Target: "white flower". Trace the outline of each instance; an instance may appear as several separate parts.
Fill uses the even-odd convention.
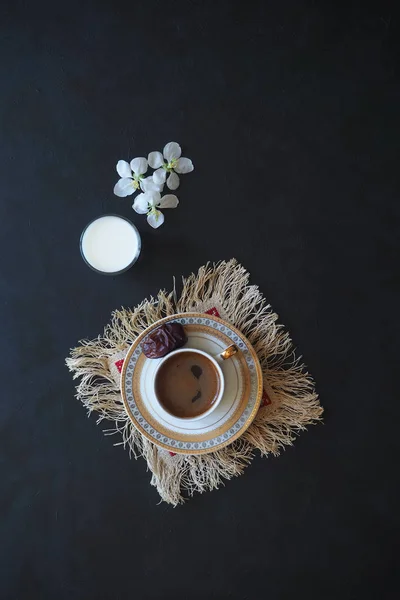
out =
[[[153,228],[157,228],[164,223],[164,215],[158,208],[176,208],[179,202],[178,198],[174,195],[168,194],[162,197],[159,191],[149,191],[147,192],[138,194],[132,206],[135,211],[140,214],[147,214],[147,221]]]
[[[169,189],[174,190],[178,188],[180,183],[179,177],[176,173],[183,174],[193,171],[194,166],[191,160],[187,158],[181,157],[181,148],[177,142],[170,142],[163,148],[163,156],[161,152],[155,151],[151,152],[148,156],[148,163],[152,168],[157,170],[153,174],[154,181],[158,184],[162,184],[166,183]],[[166,179],[168,173],[169,175],[168,179]]]
[[[140,186],[144,193],[145,192],[154,191],[158,192],[162,192],[163,190],[164,185],[155,183],[153,176],[148,176],[150,177],[144,178],[140,181]]]
[[[126,161],[120,159],[116,165],[116,169],[121,178],[114,187],[114,194],[120,197],[125,197],[132,194],[139,189],[142,189],[144,192],[149,191],[162,191],[163,184],[159,184],[154,181],[152,176],[145,178],[142,176],[147,172],[148,162],[144,157],[139,157],[132,160],[130,164]]]

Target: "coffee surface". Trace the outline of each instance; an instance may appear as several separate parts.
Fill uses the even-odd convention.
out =
[[[217,399],[220,389],[219,375],[213,364],[206,356],[193,352],[181,352],[168,358],[161,366],[156,377],[156,394],[161,404],[167,411],[175,416],[183,418],[192,418],[200,415],[208,410]]]

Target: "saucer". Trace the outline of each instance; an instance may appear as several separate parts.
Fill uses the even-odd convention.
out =
[[[259,408],[263,389],[262,372],[255,350],[247,339],[233,326],[217,317],[206,314],[194,313],[182,313],[161,319],[146,329],[135,341],[129,350],[125,359],[121,376],[121,391],[125,407],[135,427],[151,442],[173,453],[192,454],[203,454],[216,451],[228,445],[243,434],[253,420]],[[156,401],[154,394],[154,377],[157,366],[162,359],[147,359],[142,351],[141,344],[147,335],[162,324],[171,321],[179,322],[184,326],[189,342],[183,347],[203,350],[212,355],[217,355],[234,342],[240,351],[221,363],[225,381],[225,390],[220,403],[212,413],[196,421],[188,422],[174,417],[165,411]]]

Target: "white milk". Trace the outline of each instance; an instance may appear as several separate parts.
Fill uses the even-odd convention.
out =
[[[139,255],[140,249],[140,238],[138,232],[129,222],[122,218],[115,216],[103,216],[94,221],[87,227],[82,236],[81,245],[82,254],[90,265],[94,268],[105,273],[111,273],[120,271],[125,268]]]

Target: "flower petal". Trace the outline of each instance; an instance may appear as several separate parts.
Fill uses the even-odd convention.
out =
[[[170,143],[166,144],[163,150],[164,158],[169,162],[180,157],[181,155],[181,148],[178,143],[174,142],[168,142]]]
[[[136,197],[132,206],[133,209],[139,214],[146,214],[148,211],[148,201],[147,194],[143,193],[139,193]]]
[[[188,173],[194,170],[194,166],[191,160],[187,158],[182,157],[181,159],[180,157],[175,168],[176,173],[184,174]]]
[[[132,171],[137,175],[141,175],[147,172],[148,164],[146,158],[142,157],[138,157],[138,158],[133,159],[130,164]]]
[[[178,188],[180,184],[179,176],[174,172],[171,172],[171,173],[167,180],[167,187],[172,190],[174,190]]]
[[[147,199],[148,203],[150,207],[155,207],[159,205],[161,198],[161,196],[160,192],[156,191],[147,191],[145,195]]]
[[[133,180],[130,178],[123,178],[118,181],[114,187],[114,194],[120,197],[125,197],[129,195],[131,195],[136,191],[133,184]]]
[[[159,152],[158,151],[154,151],[149,153],[148,158],[148,163],[151,168],[156,169],[162,166],[164,163],[163,155]]]
[[[167,171],[163,168],[160,168],[153,172],[153,178],[154,182],[158,185],[162,185],[165,183]]]
[[[163,196],[158,204],[158,208],[163,208],[161,209],[170,208],[175,208],[179,205],[179,201],[176,195],[170,194],[168,194]]]
[[[152,191],[156,191],[161,192],[163,188],[163,184],[156,184],[153,178],[153,175],[148,177],[140,180],[140,185],[141,189],[145,192]]]
[[[157,210],[154,210],[149,213],[147,217],[147,221],[151,227],[156,228],[160,227],[163,223],[164,221],[164,217],[163,213]]]
[[[116,168],[117,172],[121,178],[133,177],[132,176],[132,172],[130,166],[128,162],[123,160],[119,160],[116,166]]]

